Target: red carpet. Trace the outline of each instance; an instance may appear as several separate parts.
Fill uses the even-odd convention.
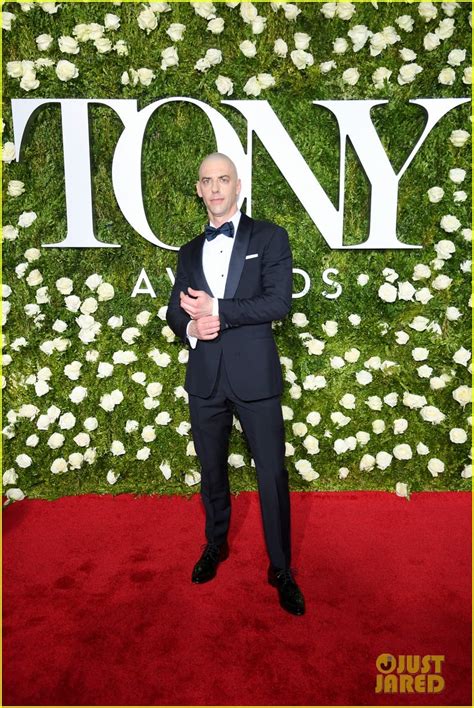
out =
[[[4,594],[3,705],[471,705],[470,577],[471,497],[469,493],[417,493],[408,501],[385,492],[351,493],[292,493],[294,563],[308,604],[305,617],[288,616],[278,605],[276,590],[265,583],[266,561],[257,498],[253,492],[234,497],[230,557],[220,566],[216,580],[199,587],[190,582],[191,569],[198,556],[203,538],[203,512],[198,494],[189,501],[180,497],[87,496],[69,497],[54,502],[27,500],[7,506],[3,514],[3,588]],[[442,671],[446,686],[441,693],[375,694],[376,656],[385,652],[396,655],[445,655]]]

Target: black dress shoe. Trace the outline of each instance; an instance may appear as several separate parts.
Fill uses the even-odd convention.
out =
[[[268,582],[278,589],[280,604],[287,612],[296,615],[303,615],[305,612],[305,603],[303,594],[294,580],[290,569],[278,569],[270,565],[268,572]]]
[[[223,544],[211,543],[207,543],[200,558],[194,567],[192,574],[192,583],[205,583],[215,577],[218,564],[229,556],[229,548],[226,540]]]

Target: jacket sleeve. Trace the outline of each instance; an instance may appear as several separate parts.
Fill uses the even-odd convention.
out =
[[[189,282],[183,264],[182,249],[178,253],[178,260],[175,281],[171,293],[168,305],[166,316],[167,323],[173,331],[185,344],[189,342],[186,333],[187,326],[191,318],[180,305],[180,291],[187,293]]]
[[[281,319],[290,312],[292,300],[292,257],[288,235],[285,229],[278,227],[262,253],[262,271],[261,276],[262,280],[263,294],[250,298],[239,298],[219,299],[219,315],[222,328],[251,324],[258,324]]]

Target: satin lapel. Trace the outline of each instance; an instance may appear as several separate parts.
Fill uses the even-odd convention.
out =
[[[249,240],[252,229],[252,219],[248,217],[245,213],[242,213],[240,219],[231,256],[225,290],[224,298],[233,298],[237,289],[241,276],[245,261],[245,257],[247,253]]]
[[[200,238],[195,242],[194,251],[192,255],[193,267],[193,272],[196,284],[196,289],[203,290],[213,297],[213,294],[205,277],[202,263],[202,259],[204,240],[204,234],[201,234]]]

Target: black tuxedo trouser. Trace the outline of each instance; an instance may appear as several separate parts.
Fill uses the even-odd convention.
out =
[[[190,417],[195,447],[201,466],[201,494],[206,513],[205,533],[208,542],[221,543],[226,539],[229,527],[231,507],[228,473],[228,447],[234,411],[240,421],[255,462],[265,540],[270,562],[277,568],[289,568],[291,560],[290,527],[290,505],[288,481],[288,472],[285,466],[284,426],[279,396],[252,401],[243,401],[233,393],[226,372],[222,354],[214,390],[208,399],[189,394]]]

